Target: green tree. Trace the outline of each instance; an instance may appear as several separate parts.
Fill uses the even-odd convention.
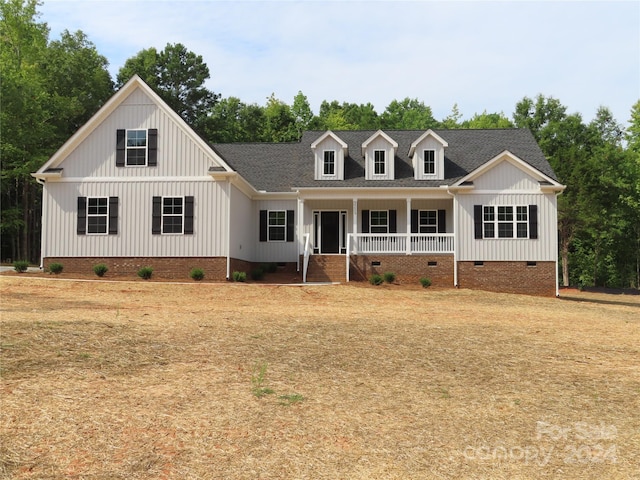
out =
[[[267,99],[267,103],[264,109],[264,128],[262,140],[266,142],[283,142],[294,141],[299,137],[296,129],[295,118],[291,109],[287,104],[280,100],[273,94]]]
[[[452,108],[451,113],[441,122],[443,128],[448,129],[455,129],[460,128],[461,123],[462,115],[459,110],[457,103],[455,103]]]
[[[156,90],[160,97],[192,127],[201,132],[207,129],[206,124],[210,111],[220,97],[206,88],[205,83],[210,77],[209,67],[203,62],[202,56],[187,50],[183,44],[167,44],[163,51],[158,52],[153,48],[143,50],[131,58],[127,60],[117,75],[117,84],[121,85],[130,79],[133,74],[137,74],[150,86]]]
[[[463,121],[459,128],[474,129],[504,129],[513,128],[514,124],[502,113],[488,113],[485,111],[481,114],[475,114],[471,119]]]
[[[381,126],[385,129],[399,129],[412,130],[410,129],[425,130],[431,128],[437,128],[438,123],[433,116],[431,108],[422,102],[415,99],[407,98],[401,101],[393,100],[387,107],[381,116]]]
[[[220,100],[213,108],[211,114],[207,123],[206,138],[212,142],[221,143],[244,142],[255,142],[259,141],[263,138],[264,114],[264,109],[256,104],[248,105],[242,102],[235,96]]]
[[[304,131],[310,129],[314,120],[314,116],[307,98],[300,90],[295,97],[291,109],[294,119],[294,123],[298,140]]]

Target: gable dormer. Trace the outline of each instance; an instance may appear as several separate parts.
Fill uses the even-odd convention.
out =
[[[449,146],[447,142],[430,129],[429,129],[410,145],[409,156],[411,158],[414,171],[414,178],[417,180],[440,180],[444,179],[444,149]]]
[[[382,131],[379,130],[368,138],[362,145],[362,154],[365,160],[365,179],[370,180],[393,180],[395,177],[395,157],[398,144],[390,137]]]
[[[348,147],[346,143],[331,131],[328,131],[311,144],[311,148],[314,153],[314,180],[344,180],[344,165]]]

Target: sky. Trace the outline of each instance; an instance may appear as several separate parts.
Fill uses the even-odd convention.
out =
[[[301,90],[316,115],[323,100],[362,104],[371,103],[380,115],[393,99],[415,98],[431,107],[435,118],[441,120],[450,114],[455,103],[465,119],[482,112],[502,112],[511,119],[516,104],[526,96],[534,99],[538,94],[558,99],[570,113],[580,113],[585,121],[592,120],[599,106],[609,107],[617,121],[627,125],[632,105],[640,99],[640,1],[446,1],[276,1],[42,0],[40,21],[48,23],[51,40],[59,39],[61,32],[82,30],[107,59],[113,79],[126,60],[145,48],[163,49],[168,43],[180,43],[203,58],[212,75],[205,86],[224,98],[237,97],[243,102],[264,105],[271,94],[291,105],[296,94]]]

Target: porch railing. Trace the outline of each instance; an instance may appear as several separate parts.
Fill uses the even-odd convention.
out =
[[[349,253],[357,252],[359,254],[383,253],[390,254],[433,253],[453,253],[454,249],[454,233],[438,234],[416,234],[397,233],[395,234],[352,234],[353,243]]]

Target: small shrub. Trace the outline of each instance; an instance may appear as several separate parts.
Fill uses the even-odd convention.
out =
[[[260,265],[260,268],[262,268],[263,272],[269,273],[273,273],[276,272],[277,268],[277,263],[275,262],[271,262],[269,263],[265,263]]]
[[[431,281],[430,279],[426,277],[423,277],[419,280],[423,288],[426,288],[430,286],[432,282]]]
[[[95,273],[98,277],[102,277],[107,273],[108,269],[108,268],[106,264],[98,264],[93,267],[94,274]]]
[[[245,282],[246,280],[246,272],[240,271],[234,271],[232,275],[232,278],[234,282]]]
[[[138,270],[137,275],[141,278],[147,280],[151,278],[153,270],[153,269],[154,268],[146,266],[148,267],[143,267]]]
[[[262,280],[264,276],[264,271],[261,267],[257,267],[251,271],[251,278],[254,280]]]
[[[203,269],[199,268],[193,268],[190,273],[190,277],[194,280],[199,281],[203,279],[205,275]]]
[[[23,273],[26,272],[29,266],[29,262],[25,260],[18,260],[13,263],[14,270],[19,273]]]
[[[369,282],[373,285],[378,285],[382,284],[384,280],[382,276],[378,274],[374,274],[369,277]]]
[[[49,272],[55,274],[60,274],[63,270],[63,265],[60,263],[53,263],[49,265]]]
[[[396,274],[392,272],[385,272],[383,275],[384,281],[387,283],[392,283],[394,282],[396,278]]]
[[[258,398],[271,394],[275,393],[273,389],[269,387],[265,386],[266,378],[266,373],[268,364],[264,362],[258,363],[254,366],[253,374],[251,380],[253,386],[252,391],[254,395]]]

